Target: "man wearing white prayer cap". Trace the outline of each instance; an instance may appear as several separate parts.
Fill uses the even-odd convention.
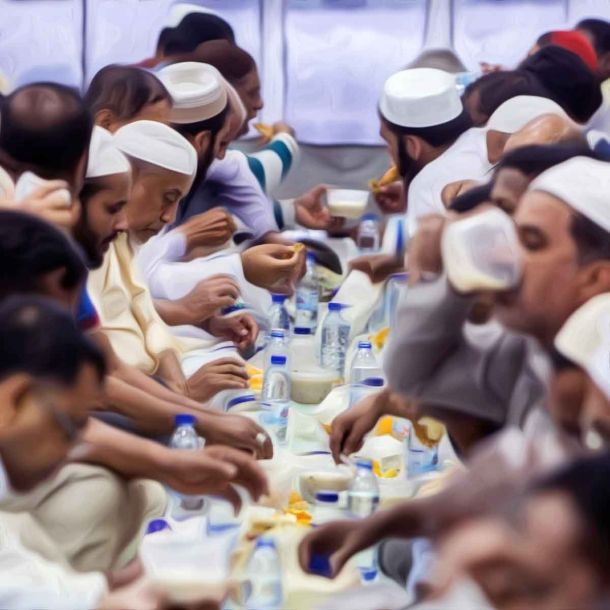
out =
[[[228,112],[228,95],[223,78],[215,67],[196,62],[184,62],[165,67],[157,74],[171,95],[174,103],[170,115],[170,120],[175,129],[191,143],[197,152],[198,162],[198,176],[204,177],[210,165],[219,152],[220,146],[218,135],[224,125]]]
[[[508,100],[501,104],[491,116],[487,124],[487,142],[488,156],[491,163],[496,163],[502,155],[506,144],[510,136],[524,128],[529,122],[542,115],[551,114],[569,120],[568,116],[561,106],[551,99],[538,96],[520,95]]]
[[[471,125],[470,120],[464,109],[456,87],[455,76],[441,70],[426,68],[417,68],[397,72],[386,81],[379,104],[379,111],[381,119],[381,135],[388,144],[390,152],[407,187],[407,219],[408,229],[411,234],[415,231],[417,219],[423,215],[443,211],[442,190],[448,183],[466,179],[481,180],[490,168],[486,158],[485,142],[478,131],[468,129]],[[460,153],[452,155],[459,147]]]
[[[495,293],[495,314],[507,329],[489,329],[484,341],[475,341],[475,333],[464,345],[462,322],[474,299],[472,295],[458,294],[443,275],[436,281],[421,282],[409,289],[409,297],[400,304],[397,318],[401,323],[387,347],[385,370],[389,385],[406,399],[416,401],[420,407],[437,407],[437,416],[442,420],[443,408],[451,412],[452,401],[436,402],[440,391],[467,405],[471,416],[476,414],[471,408],[478,403],[476,418],[483,419],[499,408],[504,411],[504,429],[522,443],[540,444],[542,435],[548,435],[550,423],[544,409],[545,386],[550,376],[550,355],[556,337],[572,313],[595,298],[610,291],[610,164],[577,156],[548,170],[534,181],[520,203],[515,216],[522,252],[522,281],[515,290]],[[309,556],[319,551],[333,558],[332,567],[337,573],[348,558],[391,533],[403,537],[422,535],[422,528],[447,516],[446,507],[459,507],[459,485],[438,505],[440,512],[433,518],[429,503],[411,503],[372,517],[348,528],[342,522],[326,525],[309,534],[300,550],[302,568],[307,569]],[[521,476],[532,471],[525,452],[507,436],[503,451],[508,467]],[[425,356],[425,335],[437,335],[442,327],[455,330],[447,345]],[[404,354],[417,349],[417,367],[404,366]],[[495,470],[492,476],[470,477],[483,482],[498,479]],[[497,461],[488,459],[478,466],[492,464],[496,467]],[[497,496],[482,484],[488,498]],[[426,377],[435,378],[426,388]],[[436,295],[440,307],[430,295]],[[448,359],[438,358],[442,352]]]
[[[102,267],[90,275],[88,285],[93,300],[100,315],[102,327],[110,340],[116,353],[122,354],[127,363],[150,375],[157,374],[173,387],[185,386],[186,382],[181,372],[177,356],[180,347],[158,314],[146,285],[133,265],[134,248],[145,242],[173,220],[178,204],[190,187],[197,169],[197,159],[195,151],[188,141],[170,127],[154,121],[137,121],[118,129],[112,142],[133,163],[133,185],[126,210],[130,235],[122,234],[114,241]],[[192,387],[188,394],[202,401],[212,398],[214,388],[210,385],[196,393]],[[229,388],[233,382],[245,388],[244,376],[229,377]]]

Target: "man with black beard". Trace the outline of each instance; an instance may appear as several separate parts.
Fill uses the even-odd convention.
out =
[[[169,92],[174,102],[170,115],[172,127],[188,140],[196,150],[198,157],[198,165],[196,177],[190,192],[181,203],[179,216],[184,218],[184,213],[191,204],[197,205],[195,199],[199,196],[199,188],[203,181],[212,162],[220,152],[221,144],[218,134],[225,124],[229,108],[226,87],[217,88],[209,87],[210,79],[224,81],[217,69],[210,65],[196,62],[185,62],[166,66],[157,75]]]
[[[442,190],[447,184],[460,180],[482,180],[489,169],[483,130],[472,130],[470,119],[463,106],[456,88],[454,76],[441,70],[426,68],[401,70],[386,81],[379,105],[381,124],[380,135],[386,141],[391,155],[405,184],[407,195],[407,226],[410,234],[415,233],[417,218],[427,214],[443,212],[444,208],[441,197]]]

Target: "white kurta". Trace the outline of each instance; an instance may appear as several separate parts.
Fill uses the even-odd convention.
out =
[[[409,186],[407,199],[408,205],[406,216],[409,235],[413,235],[416,230],[418,219],[425,215],[444,212],[445,208],[441,200],[442,191],[446,185],[459,180],[482,180],[486,179],[492,167],[487,157],[486,132],[485,128],[471,128],[461,135],[452,146],[436,159],[427,165],[414,177]]]

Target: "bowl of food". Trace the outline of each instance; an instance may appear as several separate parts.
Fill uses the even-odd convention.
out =
[[[330,371],[320,368],[304,370],[295,370],[291,371],[291,396],[292,400],[298,403],[307,405],[318,404],[322,402],[330,392],[337,380],[337,375],[336,371]]]
[[[360,218],[364,212],[368,203],[369,191],[365,190],[349,189],[338,189],[332,188],[327,190],[327,202],[328,208],[332,216],[353,219]]]

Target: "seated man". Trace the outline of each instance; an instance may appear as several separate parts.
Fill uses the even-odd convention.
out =
[[[206,448],[200,452],[174,451],[158,443],[128,434],[93,419],[85,432],[84,441],[75,455],[79,460],[102,465],[122,475],[120,481],[144,478],[153,479],[183,492],[196,494],[221,493],[236,501],[236,494],[227,485],[230,480],[240,480],[256,498],[262,490],[257,486],[264,478],[252,458],[243,452],[213,445],[241,438],[237,446],[259,447],[260,455],[267,455],[267,437],[258,426],[246,418],[209,412],[196,403],[191,409],[176,403],[157,400],[137,388],[135,379],[133,385],[127,384],[122,396],[132,402],[118,401],[118,407],[134,421],[136,428],[156,434],[170,434],[176,413],[187,412],[195,414],[197,431],[208,440]],[[105,569],[133,558],[140,530],[128,527],[127,545],[117,544],[117,539],[95,529],[117,520],[116,499],[126,502],[132,493],[124,482],[106,484],[87,473],[82,485],[106,489],[106,502],[92,502],[84,512],[84,503],[73,499],[79,484],[68,468],[62,472],[44,488],[10,503],[15,510],[27,510],[74,565]],[[86,272],[83,261],[70,244],[67,237],[50,225],[30,215],[4,211],[0,215],[0,278],[0,299],[16,294],[43,294],[75,310]],[[106,392],[96,404],[97,409],[117,409],[115,378],[107,377]],[[85,546],[71,531],[56,524],[66,522],[87,523],[92,537]],[[166,496],[153,484],[151,499],[144,502],[144,508],[149,505],[164,508]],[[84,494],[94,500],[95,494]],[[145,498],[136,488],[135,493]]]

